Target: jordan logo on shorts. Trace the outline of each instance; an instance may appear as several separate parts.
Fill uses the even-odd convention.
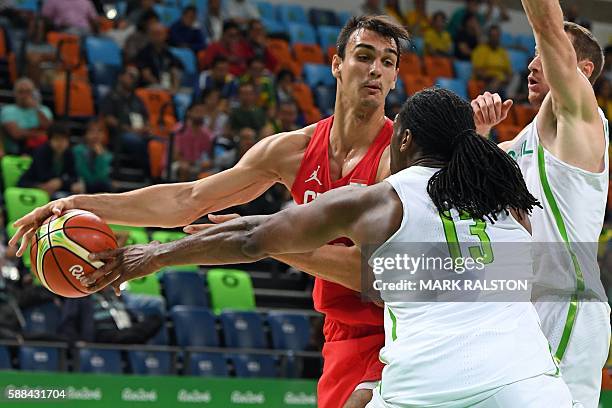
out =
[[[314,170],[310,177],[304,182],[314,181],[313,180],[317,182],[318,184],[322,186],[322,184],[320,180],[318,178],[318,172],[320,168],[320,165],[319,165],[316,170]]]

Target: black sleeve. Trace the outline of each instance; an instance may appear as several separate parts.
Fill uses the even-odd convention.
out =
[[[31,166],[21,177],[18,183],[18,187],[23,187],[30,188],[49,180],[53,177],[49,169],[53,168],[52,164],[47,154],[47,146],[43,145],[34,152]]]
[[[63,182],[62,189],[64,191],[70,191],[72,184],[78,181],[78,176],[76,170],[73,152],[70,147],[64,154],[64,167],[63,172],[61,177]]]

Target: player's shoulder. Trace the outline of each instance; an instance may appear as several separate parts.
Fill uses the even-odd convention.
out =
[[[314,124],[292,131],[279,133],[269,136],[262,140],[266,145],[275,150],[279,150],[286,153],[301,151],[305,150],[309,143],[314,131],[316,124]]]

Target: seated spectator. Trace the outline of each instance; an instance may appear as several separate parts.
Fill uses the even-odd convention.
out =
[[[255,132],[259,132],[266,122],[266,113],[257,103],[257,95],[253,84],[247,82],[239,85],[238,93],[239,105],[230,111],[229,120],[229,124],[232,131],[238,132],[245,128],[253,129]]]
[[[91,0],[47,0],[43,2],[41,14],[45,17],[50,20],[53,25],[55,30],[65,30],[73,32],[80,35],[88,34],[98,32],[98,14]]]
[[[445,30],[446,22],[446,17],[445,13],[441,11],[437,11],[432,17],[432,26],[425,31],[424,39],[425,53],[429,55],[440,56],[451,56],[453,44],[452,39],[449,32]]]
[[[111,191],[111,181],[110,177],[113,157],[111,153],[107,151],[103,143],[105,132],[103,124],[98,120],[93,120],[88,123],[84,138],[84,142],[73,147],[73,151],[77,175],[85,184],[85,191],[90,194]]]
[[[456,35],[454,39],[454,52],[457,59],[464,61],[470,61],[473,50],[478,46],[480,39],[481,27],[475,14],[466,14],[461,28]]]
[[[141,75],[141,85],[161,87],[172,91],[177,92],[181,85],[182,64],[168,49],[166,28],[160,23],[152,23],[149,27],[148,33],[149,37],[149,44],[140,51],[136,59]]]
[[[274,118],[268,121],[260,133],[261,134],[261,138],[273,135],[279,133],[292,131],[298,129],[299,127],[297,123],[298,110],[296,104],[290,101],[288,102],[279,103],[276,109]]]
[[[240,79],[240,83],[252,83],[255,88],[255,92],[258,96],[257,105],[267,110],[274,107],[275,102],[275,91],[273,81],[266,71],[264,60],[258,57],[254,57],[249,62],[247,71]]]
[[[68,128],[65,124],[59,123],[53,123],[48,130],[48,141],[39,147],[34,151],[32,163],[30,167],[21,177],[18,183],[19,187],[34,188],[38,188],[46,191],[52,199],[56,199],[65,197],[71,194],[79,194],[85,192],[85,186],[78,178],[75,167],[75,163],[73,154],[70,148],[70,133]]]
[[[32,81],[28,78],[21,78],[15,82],[14,89],[15,104],[10,104],[3,106],[0,112],[0,121],[8,137],[4,138],[4,149],[7,154],[23,154],[32,150],[46,141],[46,137],[45,132],[51,123],[53,117],[50,109],[40,103],[40,94]]]
[[[235,76],[241,76],[246,70],[246,62],[255,55],[248,42],[243,39],[238,25],[232,21],[224,23],[222,38],[220,40],[209,45],[206,51],[205,57],[203,61],[206,68],[210,67],[213,60],[218,56],[223,56],[229,61],[229,72]]]
[[[484,16],[485,20],[485,24],[483,25],[483,29],[488,31],[489,28],[494,25],[501,25],[502,23],[510,20],[506,5],[502,1],[498,0],[485,0],[480,4],[479,10],[480,14]]]
[[[284,69],[277,74],[276,85],[276,95],[278,103],[290,102],[294,102],[295,98],[293,94],[293,85],[295,82],[295,77],[292,71]]]
[[[136,30],[127,38],[123,49],[124,59],[126,64],[136,64],[136,59],[138,55],[149,43],[149,38],[148,31],[150,26],[160,21],[158,16],[153,9],[143,14],[142,15],[136,26]]]
[[[218,90],[223,98],[228,98],[237,92],[236,91],[234,80],[234,76],[229,72],[230,68],[228,59],[221,55],[218,55],[212,62],[210,69],[202,72],[199,78],[199,86],[202,91],[206,91],[211,89]]]
[[[188,6],[183,9],[181,18],[170,27],[169,34],[169,43],[171,46],[183,48],[190,48],[195,53],[196,53],[205,47],[205,41],[203,33],[196,25],[197,10],[195,6]]]
[[[479,13],[479,4],[478,0],[465,0],[465,7],[460,8],[455,11],[452,15],[448,25],[447,29],[453,38],[454,38],[464,24],[465,18],[467,14],[473,14],[476,18],[478,22],[480,27],[484,26],[486,22],[485,18],[483,14]]]
[[[505,89],[511,79],[512,71],[511,65],[508,53],[504,48],[500,46],[501,31],[499,26],[490,26],[488,37],[488,42],[480,45],[476,47],[472,55],[474,78],[485,82],[485,88],[491,92],[496,92],[505,97]]]
[[[189,107],[186,113],[186,117],[185,122],[180,124],[175,134],[174,156],[173,171],[175,175],[174,179],[178,181],[190,181],[195,179],[199,174],[210,170],[212,166],[212,152],[214,136],[210,130],[204,125],[204,119],[206,112],[206,107],[202,104],[196,104]]]
[[[260,18],[260,14],[257,7],[248,0],[227,0],[223,2],[223,20],[231,20],[240,25],[246,27],[247,23],[251,20]]]
[[[430,25],[430,21],[426,11],[426,4],[425,0],[414,0],[415,9],[407,13],[405,18],[408,29],[411,34],[417,36],[422,36],[429,27]]]
[[[144,16],[154,11],[153,7],[157,0],[137,0],[132,2],[132,4],[136,3],[136,7],[128,7],[127,19],[133,24],[137,26],[141,22]]]
[[[62,316],[59,331],[67,336],[72,341],[80,341],[119,344],[143,344],[156,335],[163,324],[162,317],[154,314],[141,321],[137,321],[128,311],[122,298],[117,296],[110,286],[98,292],[82,298],[70,298],[65,301],[62,310]]]
[[[214,138],[220,137],[223,133],[223,131],[227,123],[228,117],[227,113],[228,107],[227,99],[221,99],[221,94],[218,90],[211,88],[204,91],[201,98],[204,109],[204,126],[212,132]]]
[[[119,74],[116,86],[100,103],[100,113],[108,129],[115,154],[123,153],[131,157],[134,163],[148,175],[150,171],[147,147],[149,136],[148,113],[144,104],[134,91],[139,78],[138,71],[135,67],[125,67]]]
[[[609,80],[604,77],[600,77],[597,81],[594,86],[595,94],[597,98],[598,104],[608,118],[612,118],[612,87]]]
[[[214,168],[218,171],[222,171],[234,167],[240,159],[257,141],[257,134],[252,128],[244,128],[239,131],[237,137],[231,127],[226,126],[223,136],[215,140],[214,151],[214,158],[213,162]]]
[[[208,40],[212,42],[219,41],[222,35],[223,29],[223,13],[221,5],[221,0],[209,0],[207,9],[203,20],[204,24],[204,30],[206,31]]]
[[[403,13],[401,9],[399,0],[387,0],[385,7],[385,13],[390,17],[397,23],[401,25],[406,25]]]
[[[268,38],[266,30],[263,24],[258,20],[252,20],[249,24],[247,35],[247,39],[255,57],[259,58],[263,60],[267,69],[271,72],[275,72],[278,62],[268,48]]]

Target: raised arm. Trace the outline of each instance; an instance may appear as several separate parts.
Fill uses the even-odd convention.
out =
[[[140,226],[174,227],[189,224],[205,214],[250,201],[265,191],[276,182],[281,181],[280,169],[284,166],[299,162],[303,149],[307,143],[307,138],[303,131],[291,132],[265,138],[248,151],[236,166],[228,170],[194,182],[157,185],[119,194],[78,195],[55,201],[37,209],[20,219],[15,224],[19,229],[11,241],[12,246],[16,244],[23,235],[26,239],[22,243],[20,251],[24,250],[31,235],[43,221],[54,213],[58,214],[67,209],[77,208],[93,212],[109,223]]]

